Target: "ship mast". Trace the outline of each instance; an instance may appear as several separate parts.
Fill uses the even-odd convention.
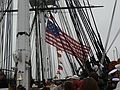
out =
[[[17,24],[17,30],[16,41],[17,45],[16,48],[15,59],[14,59],[17,64],[18,62],[17,67],[17,78],[16,76],[17,82],[17,86],[20,85],[21,85],[27,89],[25,90],[29,90],[30,81],[29,81],[30,79],[29,70],[30,72],[29,68],[30,70],[29,66],[30,68],[28,61],[29,63],[30,57],[30,42],[29,37],[30,39],[29,34],[29,0],[18,0],[18,14],[17,21],[18,19]]]

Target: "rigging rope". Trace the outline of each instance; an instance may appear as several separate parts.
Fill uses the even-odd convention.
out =
[[[116,34],[113,40],[107,50],[106,53],[108,53],[115,41],[120,33],[120,27]]]
[[[6,11],[8,10],[12,2],[12,0],[9,2],[8,1],[8,5],[5,11]],[[0,19],[0,23],[4,17],[6,13],[7,12],[4,12],[1,18]]]
[[[59,11],[62,13],[58,13],[59,19],[62,27],[60,28],[64,28],[61,30],[65,30],[67,34],[67,32],[68,30],[68,34],[71,36],[73,36],[71,30],[68,20],[65,13],[63,16],[62,10]],[[69,62],[74,62],[72,61],[73,59],[68,53],[68,57],[67,57],[69,61]],[[73,64],[73,68],[75,69],[76,72],[75,64]],[[59,3],[56,4],[60,7]],[[66,27],[66,28],[65,29],[65,27]],[[66,52],[66,54],[67,54],[67,53]],[[73,63],[71,63],[71,64],[72,64]]]
[[[79,13],[80,15],[82,20],[87,32],[88,32],[89,37],[91,41],[95,51],[97,55],[98,60],[100,61],[101,59],[101,54],[103,50],[102,44],[101,44],[98,42],[99,40],[96,35],[89,20],[87,20],[85,13],[83,10],[84,9],[78,9],[80,10]],[[74,0],[76,5],[80,5],[81,7],[81,5],[78,1]],[[108,58],[106,57],[107,58],[107,62],[109,62]]]
[[[2,58],[1,65],[1,69],[7,70],[5,71],[8,79],[9,78],[11,77],[11,73],[9,72],[11,68],[12,66],[12,59],[11,55],[12,51],[12,22],[13,24],[12,17],[12,13],[8,13],[7,16],[6,13],[3,13],[1,18],[0,21],[0,22],[4,19],[3,23],[1,23],[2,28],[1,29],[1,38],[0,36],[1,42],[1,48],[0,46],[1,50],[0,53],[1,51],[1,57],[2,55],[1,60]],[[3,6],[8,8],[6,9],[12,9],[13,8],[12,5],[12,0],[8,0],[8,1],[5,5],[7,6]],[[4,18],[4,16],[5,14],[6,16],[6,18]],[[8,69],[9,71],[7,71]]]
[[[92,9],[90,8],[89,7],[90,11],[91,15],[93,20],[93,22],[95,26],[96,31],[99,39],[99,43],[102,44],[102,39],[101,41],[100,35],[98,31],[98,30],[95,20],[94,16],[92,12]],[[90,6],[90,4],[88,0],[87,0],[88,4],[88,6]]]
[[[71,17],[72,21],[73,19],[73,24],[76,26],[74,26],[76,29],[75,28],[77,35],[79,38],[80,42],[83,41],[81,40],[80,39],[84,39],[83,40],[85,43],[87,45],[91,47],[88,42],[88,40],[85,33],[82,25],[80,21],[79,20],[79,16],[78,18],[77,14],[75,10],[69,10]],[[69,4],[70,5],[68,1],[67,3],[70,8]],[[90,53],[91,55],[91,50]]]
[[[112,27],[114,16],[117,3],[117,0],[115,0],[114,6],[112,14],[112,16],[109,28],[107,37],[105,45],[105,50],[104,48],[103,54],[101,60],[102,65],[103,64],[105,56],[108,43],[110,36]]]

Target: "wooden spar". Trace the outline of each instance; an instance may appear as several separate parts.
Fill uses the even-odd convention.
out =
[[[96,8],[105,7],[103,6],[83,6],[79,7],[57,7],[45,8],[37,8],[37,10],[54,10],[65,9],[73,9],[86,8]],[[8,10],[0,11],[1,12],[18,12],[18,10],[16,9],[14,10]],[[28,10],[30,11],[35,11],[36,9],[31,8],[31,9]]]

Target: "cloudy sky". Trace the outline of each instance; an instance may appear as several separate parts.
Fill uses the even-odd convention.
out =
[[[109,29],[111,17],[112,17],[113,8],[114,6],[115,0],[90,0],[90,3],[93,5],[98,5],[103,6],[105,7],[93,9],[94,16],[96,20],[96,23],[98,27],[98,29],[100,33],[103,43],[104,47],[106,42]],[[116,34],[118,31],[120,27],[120,18],[119,20],[120,12],[120,8],[119,4],[120,6],[120,1],[118,0],[117,1],[117,3],[115,12],[114,16],[113,23],[111,31],[110,36],[107,47],[108,50],[108,48],[113,40],[113,39],[116,35]],[[116,60],[117,56],[118,55],[118,57],[120,57],[120,51],[119,53],[120,47],[120,42],[119,38],[120,40],[120,35],[118,35],[118,36],[114,43],[110,49],[108,53],[108,57],[109,56],[111,60],[114,60],[114,57]],[[116,55],[116,49],[118,50],[118,54],[117,53]]]

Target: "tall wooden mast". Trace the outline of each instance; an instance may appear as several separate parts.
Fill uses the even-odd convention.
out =
[[[16,48],[15,61],[18,63],[17,68],[17,85],[21,84],[22,85],[27,89],[25,90],[29,90],[30,81],[28,80],[30,80],[29,69],[29,64],[26,62],[29,62],[30,58],[30,47],[29,32],[29,0],[18,0],[18,14],[17,21],[18,19],[17,24],[17,32],[16,39],[17,37],[16,42],[17,44]]]

